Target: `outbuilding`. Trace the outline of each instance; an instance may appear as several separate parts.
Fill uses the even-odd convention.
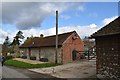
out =
[[[97,64],[96,62],[97,66],[97,72],[98,76],[113,78],[120,78],[120,17],[118,17],[118,18],[111,22],[110,23],[99,30],[92,35],[90,36],[93,38],[95,38],[96,46]]]
[[[19,48],[20,48],[21,56],[23,55],[28,57],[26,58],[30,58],[30,56],[35,56],[37,60],[40,60],[42,58],[47,58],[49,62],[50,62],[54,63],[55,61],[55,49],[56,41],[55,43],[56,37],[56,35],[49,36],[45,37],[42,34],[40,37],[36,37],[30,38],[23,43]],[[58,50],[57,59],[58,63],[66,63],[71,62],[75,60],[79,60],[82,54],[76,52],[81,51],[85,50],[84,49],[84,44],[80,37],[79,36],[76,32],[77,31],[71,31],[73,32],[69,32],[61,34],[58,35]]]

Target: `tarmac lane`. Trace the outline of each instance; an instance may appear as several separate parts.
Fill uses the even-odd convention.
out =
[[[2,77],[5,78],[30,78],[21,72],[19,72],[14,69],[8,68],[10,67],[3,66],[2,71]]]
[[[3,66],[2,71],[2,80],[62,80],[64,79],[59,79],[55,77],[45,74],[42,74],[30,71],[26,69],[22,69],[8,66]]]
[[[0,80],[2,79],[2,65],[0,61]]]

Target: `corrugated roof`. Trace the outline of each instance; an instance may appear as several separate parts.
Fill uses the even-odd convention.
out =
[[[52,35],[54,36],[41,37],[43,38],[39,37],[29,38],[31,39],[23,43],[20,47],[21,48],[30,47],[28,48],[33,47],[44,47],[55,46],[56,42],[56,35]],[[58,46],[61,46],[64,41],[74,32],[76,31],[74,31],[70,32],[61,34],[58,35]]]
[[[107,35],[120,34],[120,15],[118,18],[111,22],[107,25],[102,28],[90,36],[92,37],[103,36]]]

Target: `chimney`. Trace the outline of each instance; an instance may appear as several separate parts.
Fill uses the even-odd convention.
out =
[[[42,34],[40,34],[40,38],[43,38],[45,36]]]

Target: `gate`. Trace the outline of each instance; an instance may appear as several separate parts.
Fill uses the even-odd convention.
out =
[[[72,55],[72,60],[74,61],[75,60],[86,59],[90,60],[91,59],[96,58],[96,52],[94,51],[79,51],[73,50]]]

